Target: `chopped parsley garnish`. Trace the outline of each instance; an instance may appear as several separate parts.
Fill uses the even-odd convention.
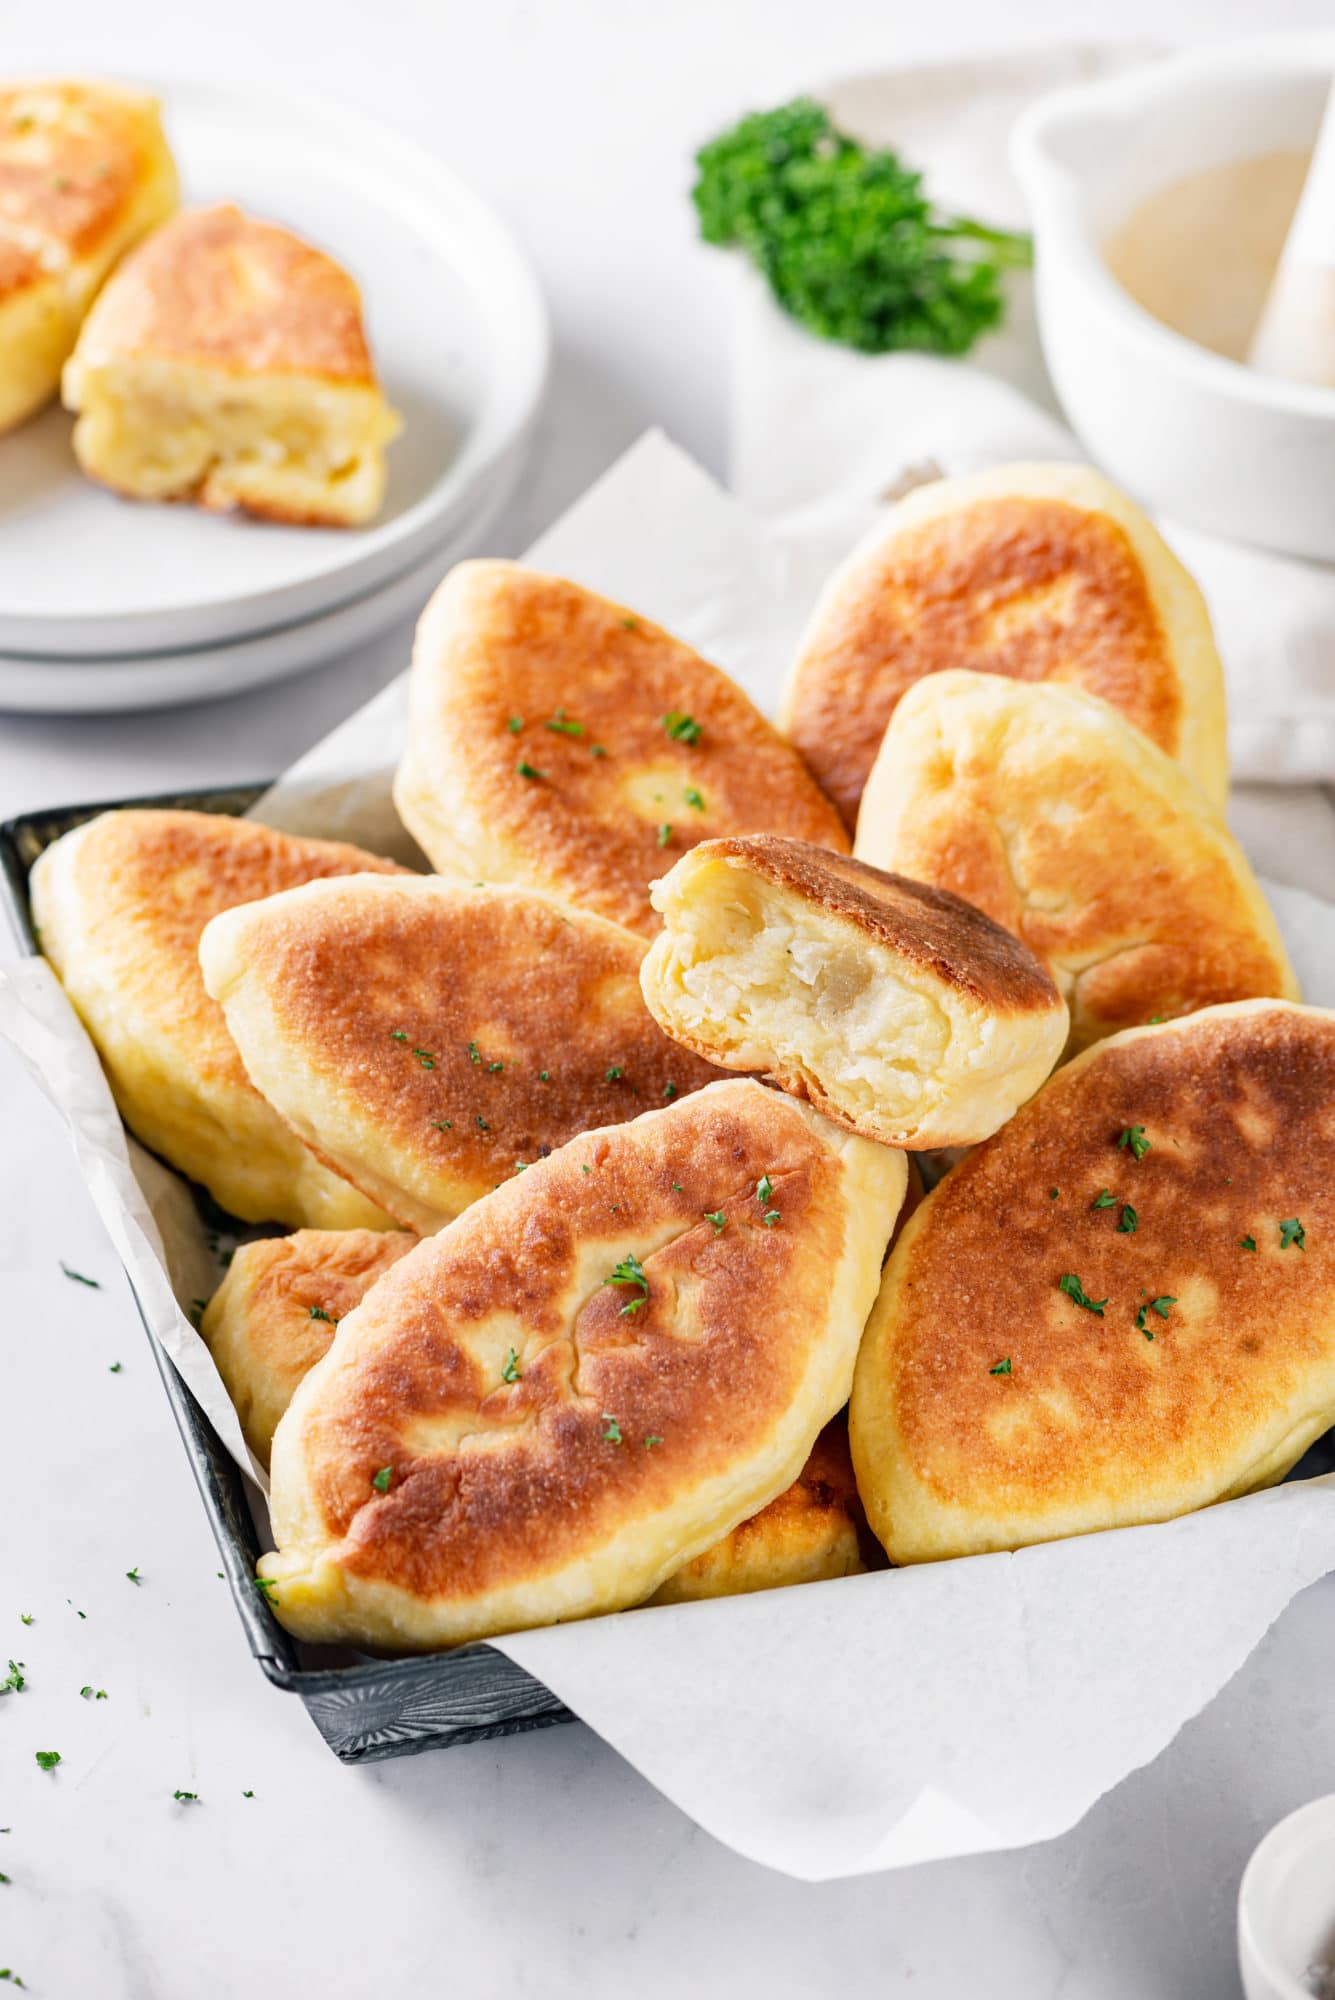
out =
[[[23,1613],[19,1615],[21,1623],[26,1626],[31,1626],[34,1621],[34,1614]]]
[[[649,1295],[649,1284],[640,1260],[632,1253],[616,1265],[612,1274],[604,1280],[604,1284],[624,1286],[638,1286],[641,1295],[619,1309],[622,1315],[632,1314],[644,1304]]]
[[[393,1472],[392,1466],[386,1466],[379,1469],[375,1474],[371,1482],[377,1492],[384,1494],[389,1490]]]
[[[253,1790],[243,1790],[242,1795],[245,1798],[249,1799],[254,1797],[255,1795]]]
[[[1147,1339],[1154,1339],[1154,1332],[1146,1325],[1146,1313],[1152,1309],[1162,1320],[1168,1320],[1169,1308],[1178,1301],[1171,1295],[1162,1295],[1140,1306],[1137,1312],[1135,1323],[1138,1329],[1144,1333]]]
[[[517,1350],[512,1346],[508,1352],[506,1360],[501,1372],[502,1381],[511,1385],[521,1379],[521,1372]]]
[[[420,1066],[427,1070],[434,1070],[436,1059],[434,1054],[419,1047],[414,1047],[412,1052],[419,1062]]]
[[[1281,1238],[1280,1246],[1283,1250],[1294,1244],[1301,1249],[1305,1249],[1305,1228],[1297,1217],[1281,1221],[1279,1225]]]
[[[672,827],[670,823],[661,823],[656,829],[656,844],[660,849],[667,847],[672,835]]]
[[[101,1289],[100,1281],[85,1275],[66,1265],[62,1260],[59,1267],[67,1279],[93,1289]]]
[[[1151,1143],[1145,1136],[1145,1129],[1143,1125],[1133,1125],[1122,1128],[1116,1143],[1119,1148],[1129,1150],[1138,1163],[1151,1149]]]
[[[127,1579],[138,1585],[142,1580],[137,1566],[125,1573]]]
[[[35,1753],[35,1759],[39,1767],[44,1771],[51,1771],[62,1762],[61,1753],[54,1751],[46,1751],[40,1750]]]
[[[1138,1226],[1138,1218],[1137,1211],[1129,1204],[1123,1204],[1117,1228],[1118,1233],[1135,1233]]]
[[[87,1699],[91,1697],[94,1691],[91,1684],[85,1684],[79,1691],[81,1698]]]
[[[539,1072],[539,1079],[543,1081],[549,1081],[549,1073],[546,1069]]]
[[[701,735],[701,725],[690,716],[681,712],[672,710],[661,718],[662,725],[668,735],[672,740],[690,744],[696,743]]]
[[[756,1184],[755,1193],[755,1199],[763,1206],[771,1201],[773,1194],[773,1185],[769,1175],[765,1173]]]
[[[603,1440],[619,1445],[623,1442],[622,1435],[618,1421],[611,1413],[603,1412],[602,1416],[608,1427],[603,1434]]]
[[[656,1445],[662,1444],[663,1440],[661,1436],[656,1434],[647,1434],[642,1441],[644,1449],[649,1449]]]
[[[516,716],[509,716],[506,727],[511,733],[516,735],[520,733],[524,725],[522,717]]]
[[[482,1060],[476,1041],[470,1041],[468,1044],[468,1052],[470,1061],[476,1065],[480,1065]]]
[[[543,725],[548,731],[572,737],[581,737],[584,733],[584,724],[568,719],[563,708],[558,708],[553,717],[546,720]]]
[[[118,1361],[109,1365],[109,1372],[116,1373],[122,1371],[122,1364]]]
[[[1249,1234],[1240,1239],[1240,1247],[1246,1250],[1253,1252],[1257,1250],[1256,1242],[1253,1236]]]
[[[770,1209],[763,1214],[762,1221],[765,1227],[772,1227],[781,1221],[781,1212],[776,1209]]]
[[[1009,1376],[1014,1372],[1011,1357],[1006,1356],[990,1367],[988,1373],[993,1376]]]
[[[502,1060],[489,1060],[486,1066],[488,1073],[498,1073],[503,1071],[505,1066]]]
[[[535,767],[526,759],[521,758],[516,765],[516,773],[525,779],[534,780],[542,779],[545,775],[542,771]]]
[[[612,1065],[607,1068],[606,1073],[605,1080],[610,1082],[621,1079],[623,1073],[623,1069],[621,1065]]]
[[[704,1218],[710,1221],[716,1232],[721,1232],[725,1225],[726,1216],[723,1210],[712,1212],[704,1212]]]
[[[267,1603],[273,1603],[276,1598],[276,1584],[270,1579],[263,1577],[257,1576],[252,1579],[253,1585]]]
[[[434,1120],[430,1122],[433,1128],[441,1131],[452,1130],[452,1121],[447,1119],[442,1121]]]
[[[601,744],[590,744],[590,755],[599,758],[605,758],[608,754],[606,748]]]
[[[1054,1200],[1058,1198],[1060,1193],[1060,1189],[1054,1186],[1049,1191],[1049,1197]]]
[[[1104,1308],[1108,1302],[1106,1296],[1103,1300],[1095,1301],[1088,1297],[1078,1276],[1074,1274],[1065,1274],[1058,1280],[1058,1288],[1078,1306],[1102,1317]]]
[[[199,1802],[199,1796],[196,1792],[178,1789],[172,1794],[174,1801],[185,1803]]]
[[[23,1669],[24,1663],[18,1662],[11,1658],[8,1663],[8,1674],[4,1681],[0,1683],[0,1694],[23,1691],[26,1685]]]
[[[705,802],[701,792],[695,787],[689,786],[684,789],[683,797],[687,805],[693,809],[699,811],[705,811]]]
[[[662,1095],[669,1102],[673,1101],[678,1095],[678,1088],[674,1082],[670,1081],[665,1084]]]
[[[1091,1209],[1105,1209],[1113,1207],[1116,1202],[1116,1198],[1105,1186],[1091,1203]]]
[[[402,1043],[406,1043],[409,1039],[407,1032],[400,1029],[390,1031],[390,1038]]]
[[[479,1114],[476,1117],[476,1123],[479,1129],[483,1131],[490,1131],[491,1128],[487,1121]]]
[[[310,1319],[320,1321],[334,1325],[338,1325],[338,1319],[326,1309],[318,1305],[313,1305],[308,1308],[308,1315]]]

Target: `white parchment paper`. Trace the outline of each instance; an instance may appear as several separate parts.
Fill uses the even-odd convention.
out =
[[[506,1638],[498,1646],[545,1683],[689,1816],[740,1853],[805,1879],[825,1879],[1048,1838],[1071,1826],[1107,1788],[1156,1754],[1231,1675],[1293,1594],[1335,1565],[1335,1476],[1290,1484],[1171,1524],[751,1597],[629,1613]],[[648,436],[530,551],[530,559],[619,597],[673,628],[738,677],[769,708],[817,579],[794,542],[773,537],[664,438]],[[219,1279],[219,1250],[178,1179],[125,1138],[93,1051],[48,967],[30,962],[0,970],[0,1028],[66,1120],[84,1173],[151,1325],[241,1465],[254,1472],[228,1399],[187,1314]],[[402,684],[387,690],[297,764],[261,805],[259,816],[289,828],[405,850],[388,802],[388,780],[404,736]],[[1335,908],[1292,889],[1271,896],[1309,999],[1335,1006]]]

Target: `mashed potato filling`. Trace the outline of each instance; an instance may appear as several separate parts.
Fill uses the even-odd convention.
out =
[[[949,1011],[901,959],[831,923],[804,901],[723,862],[698,871],[689,898],[672,896],[660,979],[676,1020],[689,1038],[706,1030],[711,1042],[726,1046],[729,1062],[817,1082],[824,1093],[851,1117],[871,1112],[898,1120],[918,1117],[938,1099],[943,1065],[970,1064],[982,1055],[980,1027],[962,1008]]]
[[[199,499],[203,504],[339,525],[368,520],[380,506],[384,484],[383,448],[398,430],[398,421],[374,385],[348,385],[295,375],[249,378],[203,367],[135,360],[79,367],[77,358],[66,372],[66,398],[81,411],[74,435],[75,453],[87,473],[120,491],[144,500]]]

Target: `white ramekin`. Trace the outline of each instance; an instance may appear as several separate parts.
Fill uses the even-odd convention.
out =
[[[1238,1908],[1238,1945],[1243,1985],[1247,2000],[1311,2000],[1313,1989],[1304,1976],[1313,1965],[1335,1961],[1335,1794],[1316,1799],[1279,1822],[1258,1845],[1242,1877]]]
[[[1139,500],[1185,523],[1262,547],[1335,562],[1335,391],[1270,378],[1188,341],[1149,315],[1117,283],[1104,261],[1102,245],[1142,199],[1180,178],[1241,157],[1313,144],[1335,67],[1335,35],[1250,41],[1195,51],[1044,98],[1019,120],[1013,139],[1014,161],[1030,205],[1035,236],[1039,323],[1046,359],[1068,418],[1093,457]]]

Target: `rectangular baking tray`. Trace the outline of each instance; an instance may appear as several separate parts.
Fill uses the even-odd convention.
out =
[[[340,1761],[358,1763],[512,1734],[574,1719],[551,1691],[488,1645],[474,1645],[445,1654],[394,1661],[355,1660],[320,1665],[281,1628],[253,1583],[260,1546],[241,1474],[207,1416],[150,1333],[149,1342],[224,1564],[224,1571],[250,1651],[271,1684],[298,1695],[319,1732]],[[23,953],[39,956],[27,890],[31,868],[44,849],[63,834],[104,810],[147,806],[243,816],[267,787],[256,784],[41,810],[0,823],[0,860],[5,900]]]

